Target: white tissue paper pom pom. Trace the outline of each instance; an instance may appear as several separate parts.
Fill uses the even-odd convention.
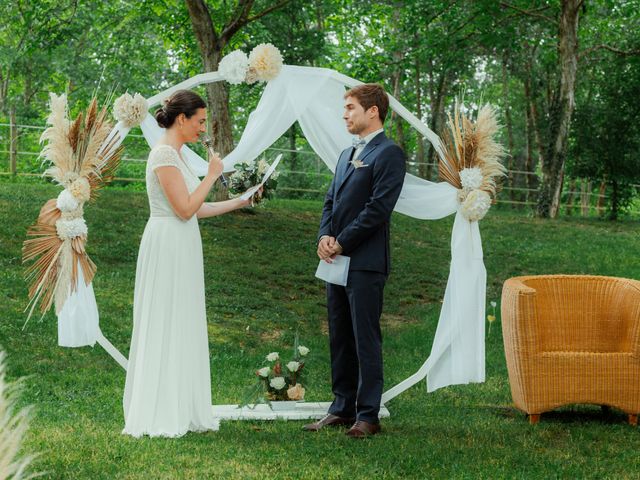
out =
[[[476,189],[469,192],[465,199],[461,205],[461,213],[468,221],[479,221],[486,215],[491,205],[491,199],[489,194],[485,191]]]
[[[71,212],[77,209],[79,205],[79,203],[69,190],[65,189],[60,192],[57,198],[56,202],[56,206],[62,213]]]
[[[251,52],[249,56],[249,62],[250,66],[255,72],[256,80],[264,81],[268,81],[277,77],[283,65],[283,58],[279,50],[271,44],[267,43],[256,46]]]
[[[240,84],[244,82],[249,65],[249,60],[246,54],[240,50],[235,50],[224,57],[220,62],[218,68],[218,72],[223,78],[223,79],[232,84]]]
[[[145,98],[138,93],[133,96],[127,93],[125,93],[116,99],[114,103],[114,117],[119,121],[123,123],[125,127],[130,128],[140,125],[146,116],[148,111],[148,104]]]
[[[62,240],[71,239],[80,236],[86,236],[88,231],[86,224],[83,218],[76,218],[71,220],[67,220],[61,219],[56,222],[56,228],[58,237]]]
[[[460,171],[460,176],[462,187],[466,190],[473,190],[478,189],[482,186],[483,180],[483,175],[481,169],[478,167],[473,167],[471,168],[465,168]]]

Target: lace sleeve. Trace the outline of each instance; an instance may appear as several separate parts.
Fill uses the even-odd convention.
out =
[[[166,145],[161,145],[154,148],[150,153],[148,161],[150,165],[151,169],[155,171],[156,168],[166,166],[171,166],[179,168],[178,161],[178,155],[174,148],[170,146]]]

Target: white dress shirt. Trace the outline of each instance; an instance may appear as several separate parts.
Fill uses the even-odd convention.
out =
[[[381,128],[365,136],[364,138],[360,137],[361,138],[365,141],[365,145],[361,145],[357,147],[353,155],[352,159],[354,160],[358,159],[358,157],[362,152],[368,143],[376,136],[380,133],[384,131],[384,128]]]

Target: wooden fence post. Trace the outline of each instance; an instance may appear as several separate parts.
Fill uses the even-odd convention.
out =
[[[16,116],[15,107],[11,105],[10,112],[10,133],[9,156],[10,170],[11,174],[15,176],[17,172],[17,160],[18,142],[18,138],[16,120]]]

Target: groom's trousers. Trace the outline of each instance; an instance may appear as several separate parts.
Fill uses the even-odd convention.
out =
[[[382,273],[367,271],[350,271],[346,287],[327,283],[327,296],[332,376],[332,388],[335,398],[328,412],[341,417],[350,418],[355,417],[359,420],[377,424],[383,385],[382,339],[380,325],[380,319],[383,303],[383,292],[387,276]]]

